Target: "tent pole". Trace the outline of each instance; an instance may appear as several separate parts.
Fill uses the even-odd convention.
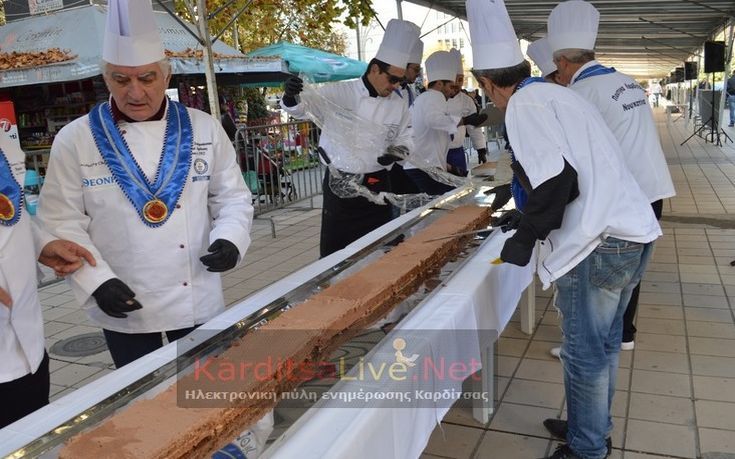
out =
[[[356,28],[356,35],[357,55],[357,59],[361,61],[363,61],[362,48],[361,44],[360,29],[360,24],[358,21]]]
[[[197,0],[197,18],[199,33],[204,42],[203,59],[205,73],[207,85],[207,90],[211,115],[217,120],[220,121],[220,111],[217,87],[214,71],[212,49],[212,43],[208,27],[205,0]]]

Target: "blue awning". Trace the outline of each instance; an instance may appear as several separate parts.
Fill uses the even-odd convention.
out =
[[[313,78],[314,82],[322,82],[335,81],[356,78],[362,75],[367,70],[367,63],[335,54],[287,42],[281,42],[247,53],[247,57],[279,57],[287,63],[288,69],[291,73],[305,74]]]

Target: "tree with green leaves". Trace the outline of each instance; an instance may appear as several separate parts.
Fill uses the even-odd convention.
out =
[[[246,53],[255,49],[285,40],[306,46],[340,54],[344,53],[346,46],[345,35],[333,32],[334,25],[341,21],[349,27],[356,27],[357,23],[367,24],[372,16],[373,12],[368,0],[207,0],[206,5],[209,16],[216,14],[208,20],[211,36],[222,34],[220,39],[233,46],[237,45],[241,51]],[[176,12],[186,19],[194,23],[195,10],[192,0],[175,0]],[[231,24],[232,18],[242,10],[242,14]]]

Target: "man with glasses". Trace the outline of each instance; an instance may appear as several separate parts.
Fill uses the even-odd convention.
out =
[[[330,162],[342,175],[359,174],[362,178],[361,185],[374,193],[392,190],[389,172],[394,162],[403,158],[386,153],[389,148],[394,152],[397,147],[408,153],[412,141],[408,129],[410,118],[407,104],[396,91],[404,81],[411,51],[418,36],[418,26],[406,21],[394,19],[388,23],[383,40],[375,57],[369,63],[365,74],[359,79],[326,84],[317,90],[321,96],[344,111],[354,113],[357,117],[385,126],[385,137],[372,142],[385,146],[376,150],[374,146],[358,145],[346,145],[340,139],[340,133],[332,132],[326,127],[322,132],[318,144],[325,154],[322,160]],[[354,241],[391,220],[393,214],[390,204],[377,204],[364,197],[343,198],[330,187],[330,174],[327,169],[323,183],[323,206],[320,245],[320,255],[324,257],[347,246]],[[297,77],[291,77],[286,81],[281,104],[286,112],[296,118],[307,118],[307,113],[298,96],[303,89],[303,82]]]
[[[400,88],[396,89],[396,93],[401,97],[408,106],[410,112],[418,95],[414,85],[421,72],[421,67],[424,45],[420,39],[416,39],[409,55],[409,62],[406,67],[404,80],[401,84]],[[397,194],[412,194],[420,192],[412,180],[406,175],[404,167],[405,161],[396,161],[390,171],[390,179],[392,191]],[[400,215],[400,209],[394,205],[393,214],[395,218]],[[420,28],[415,25],[415,32],[418,37],[420,34]],[[411,130],[411,124],[409,123],[408,129]]]
[[[421,65],[423,54],[424,45],[422,40],[416,39],[409,55],[409,60],[406,67],[404,80],[401,85],[400,89],[397,90],[398,94],[405,100],[410,110],[416,100],[417,94],[414,85],[421,72]],[[420,28],[416,25],[415,30],[417,35],[420,35]]]

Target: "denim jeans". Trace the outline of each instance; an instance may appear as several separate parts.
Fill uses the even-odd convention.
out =
[[[735,122],[735,96],[728,96],[729,116],[729,125],[732,126]]]
[[[579,456],[586,459],[604,458],[607,452],[606,439],[612,432],[612,420],[610,412],[614,392],[622,335],[622,320],[633,289],[642,276],[651,252],[652,244],[641,244],[609,237],[568,273],[558,279],[555,284],[555,304],[561,314],[561,326],[564,337],[560,354],[564,372],[564,380],[568,417],[567,445]]]

